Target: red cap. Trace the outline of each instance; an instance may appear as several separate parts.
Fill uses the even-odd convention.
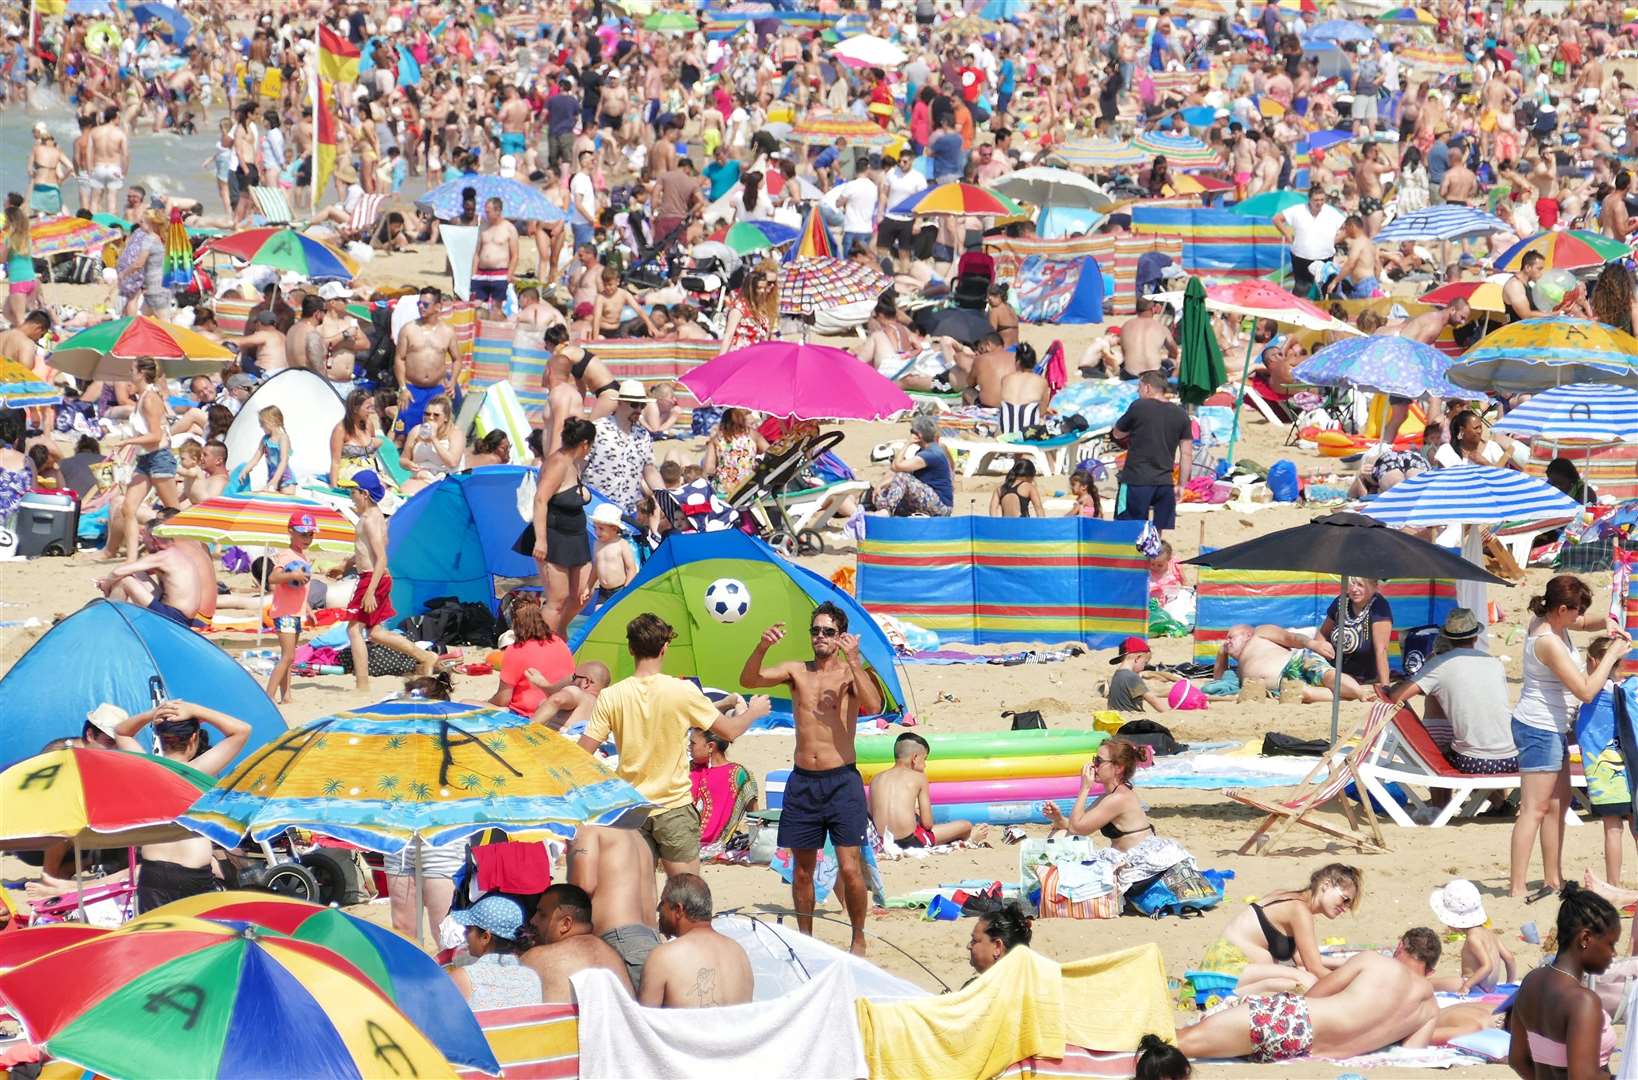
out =
[[[316,519],[310,511],[297,511],[292,513],[288,521],[288,530],[306,533],[316,533],[317,529]]]
[[[1129,636],[1121,642],[1117,656],[1111,659],[1111,663],[1117,663],[1127,655],[1141,653],[1146,654],[1151,651],[1146,639],[1138,636]]]

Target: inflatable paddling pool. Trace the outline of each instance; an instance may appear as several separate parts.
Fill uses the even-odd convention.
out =
[[[1100,730],[1047,730],[1037,729],[976,734],[949,734],[918,731],[913,732],[927,740],[931,748],[929,764],[940,760],[1053,755],[1061,754],[1090,757],[1109,736]],[[855,743],[856,757],[862,770],[867,763],[891,764],[897,735],[859,737]]]
[[[1073,753],[990,758],[950,759],[933,756],[926,762],[925,773],[930,781],[999,781],[1035,778],[1078,777],[1082,766],[1095,755],[1095,748]],[[867,783],[875,776],[891,767],[891,762],[860,762],[857,767]]]

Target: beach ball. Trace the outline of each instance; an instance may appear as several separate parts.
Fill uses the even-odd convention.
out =
[[[1538,300],[1549,308],[1556,308],[1562,301],[1565,295],[1576,287],[1577,281],[1573,273],[1566,269],[1555,269],[1544,272],[1535,284],[1535,290]]]
[[[730,578],[720,578],[709,584],[704,592],[704,602],[708,613],[719,622],[727,624],[738,622],[748,613],[751,602],[749,590],[743,582]]]

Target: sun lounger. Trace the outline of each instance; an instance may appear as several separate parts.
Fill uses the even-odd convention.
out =
[[[293,225],[293,215],[287,198],[281,190],[275,187],[257,186],[248,190],[257,207],[257,211],[265,220],[266,226]]]
[[[871,487],[867,482],[854,480],[840,482],[812,489],[787,493],[788,504],[787,511],[793,530],[797,533],[808,531],[822,532],[836,520],[841,505],[848,496],[861,496]]]
[[[1025,456],[1034,462],[1039,476],[1067,473],[1084,456],[1083,451],[1091,448],[1096,441],[1107,436],[1107,430],[1087,430],[1040,441],[1016,441],[946,438],[942,440],[944,446],[957,456],[963,477],[971,477],[986,471],[996,457],[1012,459]]]
[[[1393,716],[1379,743],[1360,761],[1358,771],[1363,786],[1399,826],[1416,827],[1421,816],[1431,828],[1443,826],[1456,817],[1476,815],[1520,785],[1519,774],[1477,775],[1462,773],[1450,764],[1416,714],[1406,707]],[[1449,791],[1449,801],[1440,808],[1416,789]],[[1571,773],[1571,786],[1586,788],[1585,776],[1576,767]],[[1408,808],[1389,792],[1387,784],[1395,783]],[[1579,818],[1567,810],[1567,824],[1580,824]]]

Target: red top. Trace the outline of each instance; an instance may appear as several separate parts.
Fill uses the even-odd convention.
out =
[[[562,638],[554,637],[545,641],[535,640],[515,643],[504,650],[499,678],[501,683],[512,688],[512,695],[509,706],[512,711],[522,716],[531,716],[546,695],[524,676],[524,672],[531,667],[537,669],[547,681],[554,682],[565,679],[574,672],[575,660]]]

